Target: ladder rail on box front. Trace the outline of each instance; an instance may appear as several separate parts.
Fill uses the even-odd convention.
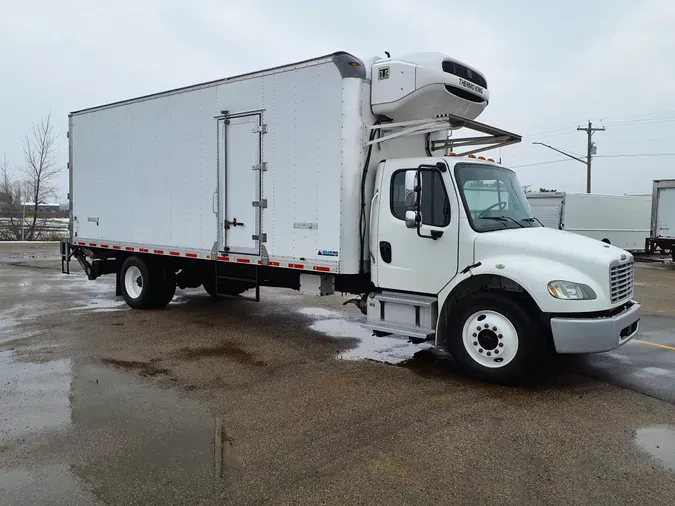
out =
[[[218,262],[214,261],[214,272],[215,292],[220,296],[240,299],[257,302],[260,302],[259,266],[251,266],[254,268],[255,278],[246,278],[238,276],[224,275],[220,274],[218,270],[219,264]],[[219,280],[250,283],[254,284],[255,292],[255,297],[247,297],[240,295],[234,295],[218,292]]]

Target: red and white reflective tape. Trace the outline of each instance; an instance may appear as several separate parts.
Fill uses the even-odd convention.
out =
[[[122,245],[81,241],[72,243],[78,246],[116,250],[117,251],[136,252],[177,257],[211,260],[212,258],[210,254],[201,254],[193,252],[184,252],[175,250],[151,249],[144,247]],[[218,255],[215,259],[221,262],[230,262],[244,264],[255,264],[273,267],[287,268],[301,270],[308,270],[316,272],[326,272],[324,273],[338,272],[337,266],[308,265],[303,263],[288,262],[284,262],[277,260],[271,260],[265,261],[256,258],[237,256],[229,256]]]

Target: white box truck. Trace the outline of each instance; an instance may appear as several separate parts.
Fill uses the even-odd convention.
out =
[[[238,295],[252,289],[258,301],[260,286],[285,287],[319,295],[343,292],[355,294],[353,301],[367,316],[364,324],[378,334],[393,334],[431,342],[453,354],[459,366],[474,376],[502,382],[516,381],[541,363],[547,348],[562,353],[587,353],[611,350],[630,340],[638,330],[641,306],[633,300],[633,256],[624,250],[574,234],[541,227],[534,218],[515,172],[475,153],[521,141],[517,135],[474,121],[490,100],[486,79],[480,71],[442,54],[428,53],[365,61],[345,52],[311,60],[74,112],[69,115],[71,234],[62,245],[65,272],[74,257],[91,279],[114,273],[119,293],[133,309],[165,307],[178,287],[204,287],[211,295]]]
[[[647,251],[652,254],[657,252],[664,253],[669,252],[672,256],[673,262],[675,259],[675,179],[653,180],[653,187],[651,213],[650,228],[650,236],[647,243]]]
[[[613,245],[631,252],[643,252],[650,233],[651,205],[651,196],[627,195],[611,195],[564,192],[532,192],[526,194],[534,216],[545,226],[579,234]]]

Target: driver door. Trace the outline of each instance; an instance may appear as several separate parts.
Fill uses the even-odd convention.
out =
[[[458,219],[459,213],[455,190],[447,168],[443,172],[438,168],[419,168],[410,162],[393,160],[382,163],[379,168],[381,172],[376,180],[381,181],[380,190],[375,202],[378,209],[377,233],[371,242],[371,265],[374,283],[380,288],[429,294],[436,294],[456,275],[458,260]],[[420,169],[421,194],[420,199],[421,222],[419,228],[407,228],[405,220],[407,208],[405,200],[405,181],[414,175]],[[427,158],[424,163],[429,163]]]

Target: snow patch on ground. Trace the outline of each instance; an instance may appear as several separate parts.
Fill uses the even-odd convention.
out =
[[[371,330],[364,327],[361,321],[352,319],[335,317],[341,315],[339,312],[322,308],[306,308],[299,310],[300,313],[317,318],[310,327],[311,329],[333,337],[354,339],[358,340],[356,347],[340,352],[336,358],[346,360],[371,360],[393,364],[398,364],[406,361],[413,357],[417,352],[434,347],[431,343],[426,342],[418,344],[413,343],[403,336],[394,336],[378,337],[374,336]]]
[[[317,307],[311,307],[307,308],[301,308],[298,312],[306,316],[318,318],[333,318],[341,316],[339,312],[325,308]]]

